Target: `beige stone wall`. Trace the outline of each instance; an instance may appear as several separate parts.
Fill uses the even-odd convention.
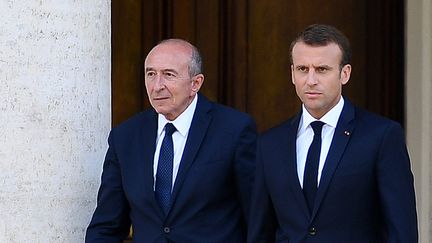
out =
[[[110,7],[111,1],[105,0],[0,0],[0,166],[0,242],[83,242],[84,230],[89,221],[94,208],[102,161],[107,147],[106,140],[110,127],[111,113],[110,76],[111,44]]]
[[[432,196],[432,120],[432,65],[432,4],[430,0],[421,0],[417,1],[407,1],[406,49],[407,51],[406,72],[407,120],[407,137],[415,179],[419,222],[420,230],[420,242],[425,243],[431,242],[432,238],[431,224]]]

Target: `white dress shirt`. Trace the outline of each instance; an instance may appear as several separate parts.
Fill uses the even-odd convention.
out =
[[[303,187],[303,180],[306,161],[308,150],[313,140],[314,132],[310,124],[311,123],[318,120],[313,117],[310,114],[303,105],[302,108],[302,116],[299,125],[298,129],[296,142],[297,164],[297,168],[298,178],[301,186]],[[325,123],[323,126],[321,135],[322,137],[321,151],[320,155],[318,171],[318,176],[317,181],[319,185],[322,172],[327,155],[332,141],[336,126],[338,121],[344,105],[344,100],[342,96],[341,98],[335,107],[334,107],[328,112],[319,120]]]
[[[198,95],[195,96],[191,104],[187,107],[185,111],[178,116],[175,120],[171,121],[167,120],[164,115],[158,114],[158,128],[156,142],[156,148],[154,156],[154,164],[153,168],[154,176],[154,185],[155,187],[156,176],[161,145],[165,135],[165,131],[164,126],[169,122],[173,124],[177,130],[172,134],[173,142],[174,155],[173,164],[173,171],[172,186],[174,185],[177,174],[187,138],[188,134],[196,107],[197,103]]]

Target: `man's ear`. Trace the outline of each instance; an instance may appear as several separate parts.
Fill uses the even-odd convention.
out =
[[[203,74],[199,74],[195,76],[192,79],[192,91],[195,93],[197,93],[200,89],[204,81],[204,76]]]
[[[294,71],[294,66],[292,63],[291,68],[291,75],[292,83],[295,84]]]
[[[349,81],[352,68],[350,64],[347,64],[343,66],[341,72],[341,84],[344,85]]]

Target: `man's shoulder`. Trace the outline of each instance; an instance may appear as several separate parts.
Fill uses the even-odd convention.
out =
[[[360,107],[355,107],[355,117],[357,121],[357,125],[363,125],[370,128],[384,126],[401,126],[400,123],[396,121],[384,116],[374,112],[372,112]]]
[[[250,115],[245,112],[238,110],[232,107],[227,106],[219,103],[211,102],[212,103],[213,111],[211,112],[226,116],[233,117],[251,117]]]
[[[298,120],[298,115],[296,115],[284,121],[283,121],[276,125],[266,130],[261,134],[261,138],[277,139],[278,137],[282,137],[291,135],[291,133],[295,133],[297,132]]]
[[[240,122],[249,121],[253,120],[252,116],[248,114],[247,113],[231,107],[212,101],[209,100],[202,95],[199,97],[204,104],[204,105],[209,107],[208,111],[209,113],[213,118],[214,119],[219,120],[217,119],[223,120],[228,123],[236,122],[236,121]]]

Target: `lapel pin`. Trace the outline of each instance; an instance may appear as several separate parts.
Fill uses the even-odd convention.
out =
[[[344,133],[346,136],[350,136],[350,132],[349,131],[345,131]]]

